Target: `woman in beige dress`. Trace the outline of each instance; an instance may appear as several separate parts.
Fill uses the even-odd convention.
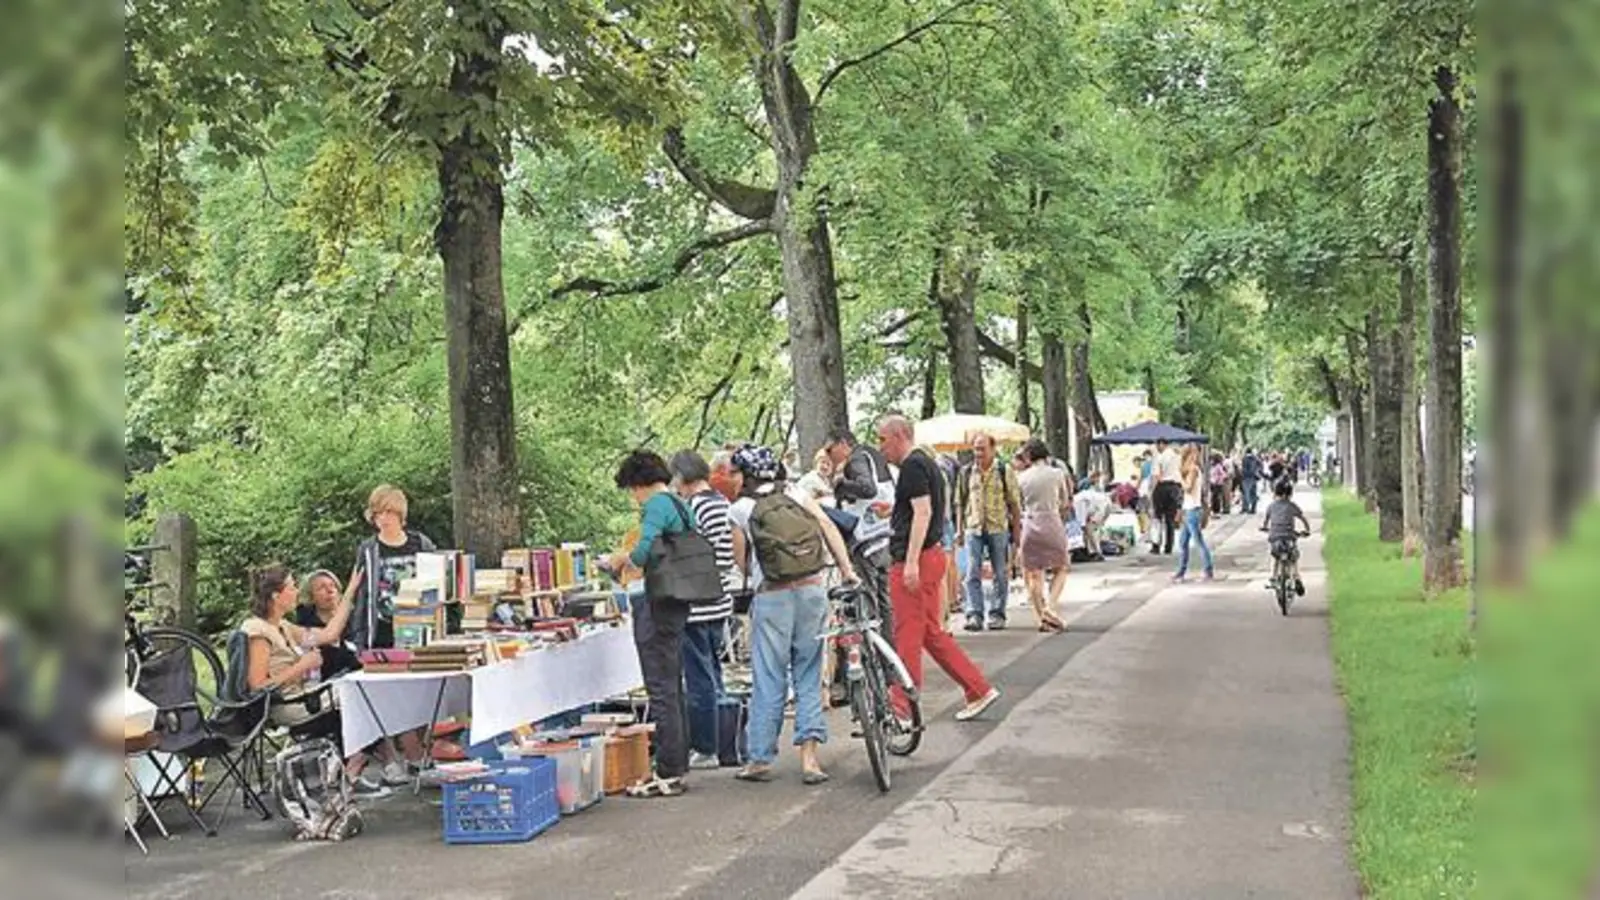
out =
[[[1042,440],[1033,439],[1024,448],[1018,462],[1026,462],[1027,468],[1018,472],[1017,482],[1020,489],[1023,521],[1019,554],[1030,603],[1035,611],[1040,631],[1061,632],[1066,628],[1057,611],[1064,588],[1070,560],[1064,517],[1071,508],[1071,491],[1064,471],[1049,465],[1050,452]],[[1049,579],[1047,598],[1045,583]]]

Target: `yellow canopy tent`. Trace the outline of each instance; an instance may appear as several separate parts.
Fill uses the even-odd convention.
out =
[[[1000,417],[981,415],[952,413],[927,419],[915,425],[915,440],[917,444],[943,452],[957,451],[970,448],[973,438],[980,434],[989,434],[998,444],[1014,445],[1026,442],[1031,436],[1030,430],[1025,426]]]

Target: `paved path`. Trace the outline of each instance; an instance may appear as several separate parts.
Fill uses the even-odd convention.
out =
[[[1089,642],[1057,675],[1007,712],[1004,722],[803,888],[799,898],[868,897],[1304,898],[1356,896],[1344,844],[1347,807],[1345,718],[1332,679],[1319,540],[1306,541],[1302,554],[1309,594],[1283,619],[1265,588],[1264,536],[1237,517],[1217,530],[1235,529],[1219,549],[1218,582],[1165,587],[1148,600],[1114,600],[1080,620],[1087,630],[1121,620],[1103,636],[1080,634],[1070,640]],[[1320,500],[1305,492],[1299,499],[1317,527]]]
[[[959,724],[949,718],[960,697],[931,664],[928,703],[933,724],[916,756],[897,763],[894,791],[883,797],[872,787],[863,752],[838,713],[824,759],[835,779],[821,788],[803,788],[787,747],[774,784],[746,786],[724,772],[697,773],[690,794],[668,802],[609,799],[524,846],[447,848],[440,843],[437,810],[407,796],[375,805],[367,833],[342,846],[287,843],[279,824],[232,819],[221,837],[155,842],[149,859],[125,852],[128,896],[157,898],[325,897],[353,898],[698,897],[1346,897],[1356,895],[1343,850],[1345,740],[1341,707],[1333,691],[1316,540],[1304,551],[1312,594],[1284,621],[1263,588],[1261,541],[1232,516],[1210,530],[1223,537],[1217,583],[1168,587],[1169,560],[1140,557],[1078,568],[1068,589],[1073,633],[1051,638],[1023,628],[1032,616],[1015,611],[1011,631],[962,636],[961,641],[1007,694],[986,722]]]

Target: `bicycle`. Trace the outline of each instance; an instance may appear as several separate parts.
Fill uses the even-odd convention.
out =
[[[1287,542],[1274,542],[1270,549],[1273,562],[1273,568],[1270,584],[1274,592],[1281,615],[1287,616],[1292,602],[1291,597],[1294,591],[1291,565],[1298,560],[1298,550],[1295,544]],[[1298,537],[1310,537],[1310,531],[1301,531],[1296,533]]]
[[[882,793],[891,790],[890,755],[908,756],[919,747],[923,728],[919,696],[902,660],[881,633],[882,622],[878,615],[880,599],[858,585],[841,585],[827,592],[834,624],[819,639],[827,642],[826,653],[838,646],[844,650],[845,672],[853,718],[866,745],[875,782]],[[892,686],[899,686],[905,695],[907,712],[904,718],[894,712],[890,694]]]

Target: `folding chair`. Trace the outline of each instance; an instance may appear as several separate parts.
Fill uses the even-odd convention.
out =
[[[178,795],[189,801],[182,804],[192,821],[210,837],[216,830],[201,815],[225,787],[231,788],[228,799],[241,792],[246,805],[254,807],[263,819],[270,818],[268,808],[243,771],[264,729],[271,697],[263,695],[241,702],[229,702],[216,697],[198,682],[195,660],[197,654],[214,668],[212,674],[220,670],[214,654],[199,636],[168,633],[144,660],[139,677],[139,692],[157,706],[156,729],[161,738],[155,749],[174,758],[179,765],[155,763],[157,787],[163,797]],[[220,769],[219,778],[200,795],[192,783],[185,792],[178,780],[198,762],[203,773],[209,763]],[[218,821],[226,816],[226,803]]]
[[[267,761],[292,743],[319,737],[330,737],[338,744],[340,719],[332,701],[331,684],[325,684],[315,690],[287,698],[279,692],[251,692],[248,687],[248,636],[237,629],[231,633],[226,647],[227,665],[220,685],[219,696],[223,702],[243,708],[255,703],[262,703],[261,715],[263,722],[258,737],[250,742],[243,760],[245,774],[254,776],[253,785],[247,777],[245,786],[253,786],[259,796],[270,788],[271,776],[267,769]],[[272,722],[272,707],[304,707],[309,714],[305,720],[289,727]]]

